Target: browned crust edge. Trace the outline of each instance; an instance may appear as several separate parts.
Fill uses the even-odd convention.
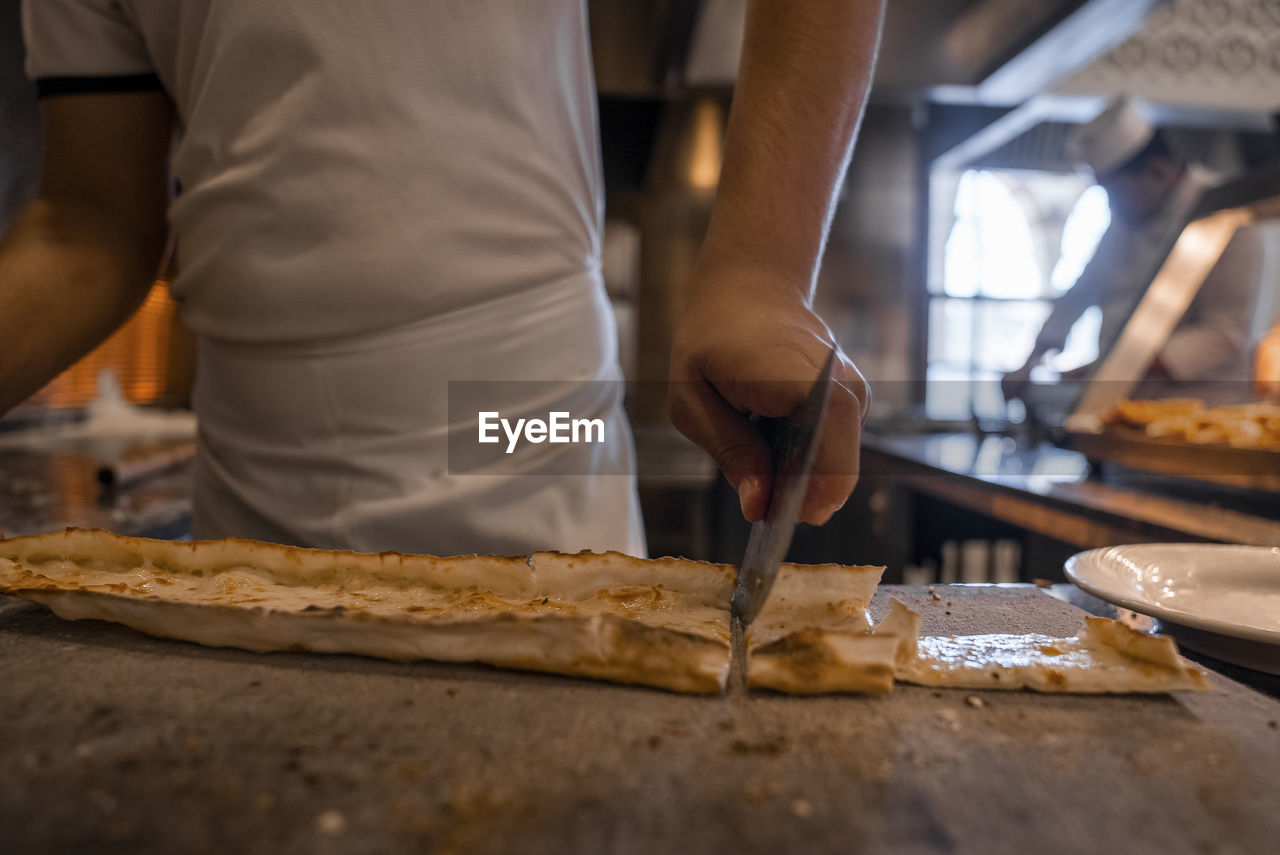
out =
[[[103,592],[53,589],[20,589],[5,592],[47,606],[65,620],[100,619],[118,623],[153,636],[260,653],[298,651],[363,655],[396,661],[478,662],[503,667],[596,678],[692,693],[722,692],[729,671],[730,646],[672,630],[651,627],[611,615],[583,616],[523,616],[505,613],[486,618],[428,624],[337,609],[296,612],[262,608],[145,599]]]

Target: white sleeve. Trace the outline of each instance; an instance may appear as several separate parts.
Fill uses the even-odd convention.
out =
[[[144,41],[120,0],[23,0],[22,14],[28,76],[35,82],[40,97],[97,92],[145,91],[161,88]]]
[[[1104,232],[1098,243],[1093,256],[1086,265],[1073,285],[1054,301],[1051,312],[1037,336],[1035,352],[1061,351],[1071,330],[1085,310],[1092,306],[1103,304],[1113,276],[1112,272],[1119,262],[1117,256],[1124,254],[1127,235],[1123,229],[1114,224]]]

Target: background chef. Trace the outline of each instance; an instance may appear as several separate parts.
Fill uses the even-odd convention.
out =
[[[46,132],[42,187],[0,246],[0,414],[22,400],[120,326],[147,293],[170,235],[176,244],[174,295],[199,344],[195,408],[200,418],[193,531],[197,537],[238,536],[315,546],[443,553],[607,549],[643,554],[631,441],[618,390],[616,342],[600,275],[603,179],[583,0],[434,2],[42,0],[23,7],[29,70],[42,98]],[[744,412],[783,416],[797,405],[834,341],[809,305],[833,202],[862,113],[882,15],[881,0],[753,0],[750,9],[718,197],[690,305],[672,355],[672,420],[716,458],[752,518],[762,515],[769,487],[767,452]],[[451,431],[475,440],[475,422],[450,423],[448,382],[544,380],[496,385],[490,408],[511,416],[561,409],[607,422],[608,443],[593,446],[533,445],[492,473],[451,475],[445,458]],[[853,486],[866,385],[843,357],[805,518],[820,523],[843,503]],[[170,200],[170,167],[181,192]]]
[[[1112,218],[1091,260],[1072,287],[1056,301],[1023,366],[1004,376],[1002,387],[1008,399],[1022,395],[1032,371],[1047,353],[1061,350],[1074,323],[1090,305],[1102,308],[1098,353],[1107,354],[1203,192],[1215,183],[1215,176],[1179,157],[1131,99],[1116,99],[1091,123],[1079,128],[1068,142],[1068,151],[1107,191]],[[1147,378],[1181,383],[1234,381],[1233,397],[1247,394],[1247,382],[1251,374],[1251,332],[1262,275],[1263,242],[1258,234],[1244,229],[1234,237],[1147,372]]]

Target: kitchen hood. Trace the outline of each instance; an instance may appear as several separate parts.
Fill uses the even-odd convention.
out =
[[[874,97],[881,100],[914,100],[923,95],[935,100],[1014,105],[1043,90],[1130,35],[1162,0],[889,0],[874,86]],[[659,96],[684,90],[731,87],[735,79],[748,0],[592,0],[589,4],[598,83],[602,93]]]

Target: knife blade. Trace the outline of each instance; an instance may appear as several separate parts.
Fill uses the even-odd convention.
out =
[[[780,419],[761,419],[759,425],[767,435],[772,433],[772,480],[770,501],[764,518],[752,526],[731,603],[732,615],[745,627],[757,617],[769,594],[796,527],[816,456],[818,435],[830,395],[831,379],[836,352],[833,348],[801,407],[789,417]]]

